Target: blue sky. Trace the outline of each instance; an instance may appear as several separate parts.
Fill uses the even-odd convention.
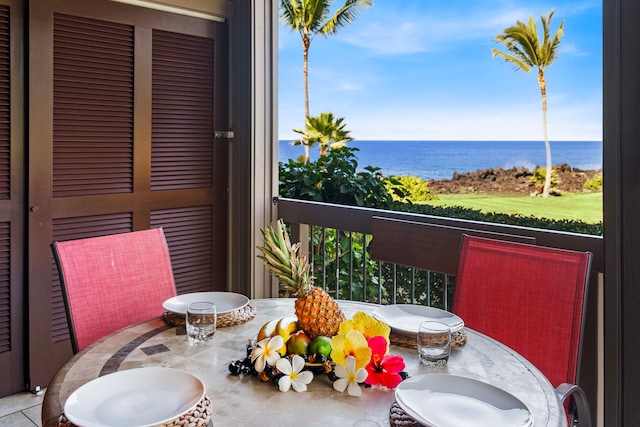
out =
[[[373,0],[374,6],[361,12],[354,23],[328,39],[318,35],[312,42],[309,57],[309,90],[311,116],[327,110],[344,119],[352,137],[361,140],[543,140],[541,98],[535,70],[525,74],[491,55],[491,47],[504,49],[493,41],[495,36],[518,20],[527,21],[532,15],[540,28],[540,16],[555,8],[551,29],[554,34],[561,21],[566,21],[557,59],[546,71],[548,102],[548,130],[550,140],[602,140],[602,0],[401,0]],[[279,139],[294,139],[298,136],[291,129],[304,127],[302,52],[300,36],[280,24],[279,40]],[[334,9],[344,1],[334,0]]]

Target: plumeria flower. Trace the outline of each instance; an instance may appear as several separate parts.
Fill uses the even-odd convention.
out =
[[[302,371],[305,363],[303,358],[295,354],[291,361],[285,357],[276,361],[276,368],[285,375],[278,380],[279,391],[286,392],[292,387],[297,392],[302,392],[307,390],[307,386],[313,379],[313,373],[309,371]]]
[[[353,356],[347,356],[344,366],[340,364],[336,364],[335,369],[335,373],[338,378],[333,384],[334,389],[340,392],[344,392],[346,388],[349,395],[358,397],[362,395],[362,391],[359,385],[362,382],[367,378],[367,371],[363,368],[356,368],[356,358]]]
[[[257,372],[261,372],[265,369],[265,365],[268,364],[274,367],[281,356],[278,352],[284,344],[284,338],[280,335],[276,335],[271,338],[266,338],[258,342],[251,352],[251,360],[254,365],[254,367]]]
[[[343,321],[340,325],[338,334],[345,334],[351,330],[359,330],[364,336],[367,339],[377,336],[383,336],[387,341],[388,346],[391,328],[385,323],[377,320],[371,316],[361,311],[357,311],[354,315],[352,319]]]
[[[369,363],[371,357],[372,351],[367,342],[362,332],[355,330],[351,330],[346,333],[347,334],[334,336],[331,340],[331,345],[332,349],[331,354],[331,358],[336,364],[345,365],[345,359],[350,356],[354,357],[356,369],[363,368]]]
[[[403,378],[398,374],[406,367],[403,358],[399,356],[387,354],[387,343],[384,337],[378,336],[367,340],[369,346],[372,350],[372,354],[370,362],[366,367],[368,374],[367,378],[365,382],[370,385],[374,385],[379,384],[388,388],[394,388],[398,386]]]

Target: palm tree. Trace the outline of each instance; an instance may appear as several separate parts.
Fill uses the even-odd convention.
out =
[[[500,34],[496,36],[495,41],[505,46],[509,52],[505,52],[492,48],[492,54],[494,58],[499,55],[504,61],[515,65],[515,69],[528,72],[535,66],[538,71],[538,82],[542,97],[543,128],[546,153],[546,170],[545,183],[543,189],[543,197],[548,197],[551,183],[552,164],[551,159],[551,150],[547,130],[547,100],[546,91],[545,68],[553,63],[557,56],[557,52],[563,32],[564,20],[560,24],[553,38],[550,37],[550,25],[554,12],[553,8],[546,16],[541,16],[543,38],[540,42],[535,22],[532,16],[529,18],[528,25],[519,21],[514,25],[507,28]]]
[[[308,89],[308,55],[311,42],[316,35],[320,34],[326,37],[335,34],[340,29],[353,22],[359,10],[373,5],[372,0],[345,0],[345,4],[329,17],[332,0],[281,0],[280,6],[281,10],[281,18],[284,24],[294,30],[299,32],[302,40],[303,52],[303,74],[304,88],[305,118],[310,117]],[[305,145],[305,154],[307,161],[309,158],[309,147]]]
[[[308,154],[308,149],[317,143],[320,147],[320,156],[325,156],[329,150],[336,148],[344,147],[346,144],[354,139],[349,136],[350,131],[345,129],[344,118],[337,118],[330,112],[322,112],[319,116],[313,117],[307,117],[305,124],[305,130],[294,129],[293,131],[302,135],[301,139],[293,142],[293,145],[304,145]],[[306,161],[309,158],[307,153]]]

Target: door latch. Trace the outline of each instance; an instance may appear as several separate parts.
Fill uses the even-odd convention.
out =
[[[214,131],[214,138],[218,139],[221,138],[228,139],[230,140],[234,138],[234,132],[233,130],[230,130],[226,131]]]

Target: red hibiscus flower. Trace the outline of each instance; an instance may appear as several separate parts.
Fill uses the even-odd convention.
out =
[[[372,385],[380,384],[388,388],[395,388],[403,380],[399,374],[405,367],[405,363],[401,356],[386,354],[387,350],[387,340],[381,336],[375,336],[366,340],[372,351],[372,355],[369,363],[366,367],[368,374],[365,383]]]

